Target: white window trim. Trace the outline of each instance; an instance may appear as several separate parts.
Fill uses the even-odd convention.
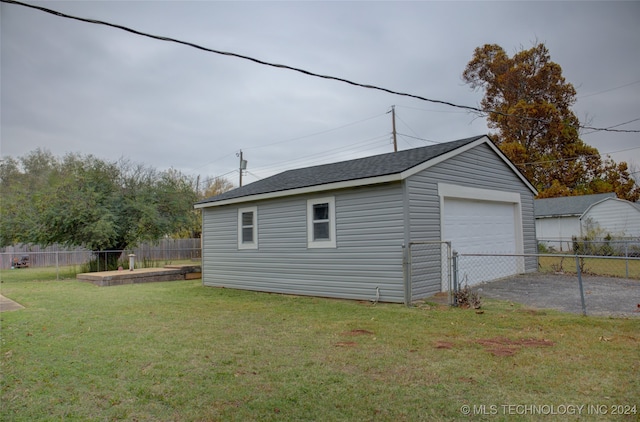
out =
[[[336,239],[336,229],[335,206],[335,197],[324,197],[307,200],[307,248],[337,248]],[[330,240],[322,240],[314,241],[313,238],[314,229],[313,222],[313,206],[316,204],[322,204],[327,202],[329,205],[329,232]]]
[[[257,205],[252,207],[246,207],[238,209],[238,218],[237,222],[238,236],[237,234],[238,249],[258,249],[258,228],[257,224],[258,220]],[[242,240],[243,229],[242,222],[242,214],[248,212],[253,212],[253,242],[249,243],[243,243]]]

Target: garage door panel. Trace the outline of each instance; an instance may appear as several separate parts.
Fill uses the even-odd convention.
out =
[[[445,198],[444,202],[443,227],[443,240],[451,241],[453,250],[461,254],[516,254],[516,242],[515,204],[502,202],[461,199]],[[496,258],[490,259],[486,257],[461,257],[459,261],[459,276],[464,279],[467,284],[471,285],[516,274],[517,266],[513,257],[499,259],[500,265],[496,265]]]

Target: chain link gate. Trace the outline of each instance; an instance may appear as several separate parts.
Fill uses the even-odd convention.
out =
[[[426,298],[441,292],[448,292],[450,304],[453,304],[453,291],[452,250],[450,242],[442,241],[415,241],[409,243],[404,249],[405,272],[405,303],[408,307],[413,301]]]

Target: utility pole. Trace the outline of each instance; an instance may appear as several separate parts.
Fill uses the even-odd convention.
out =
[[[395,105],[391,105],[392,123],[392,130],[393,138],[394,152],[397,152],[397,137],[396,133],[395,114]]]
[[[243,172],[246,168],[247,166],[247,161],[243,159],[243,153],[241,149],[238,155],[240,159],[239,168],[239,186],[242,187],[242,182]]]

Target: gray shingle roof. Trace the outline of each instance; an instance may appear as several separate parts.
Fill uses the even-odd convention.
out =
[[[286,171],[255,182],[203,200],[196,204],[203,204],[261,194],[270,193],[334,183],[401,173],[409,169],[475,141],[486,135],[484,135],[429,146],[334,163]]]
[[[577,216],[581,215],[592,205],[607,198],[616,197],[615,193],[605,193],[603,194],[597,194],[589,195],[538,199],[534,201],[534,213],[536,217],[568,216],[573,215]]]

